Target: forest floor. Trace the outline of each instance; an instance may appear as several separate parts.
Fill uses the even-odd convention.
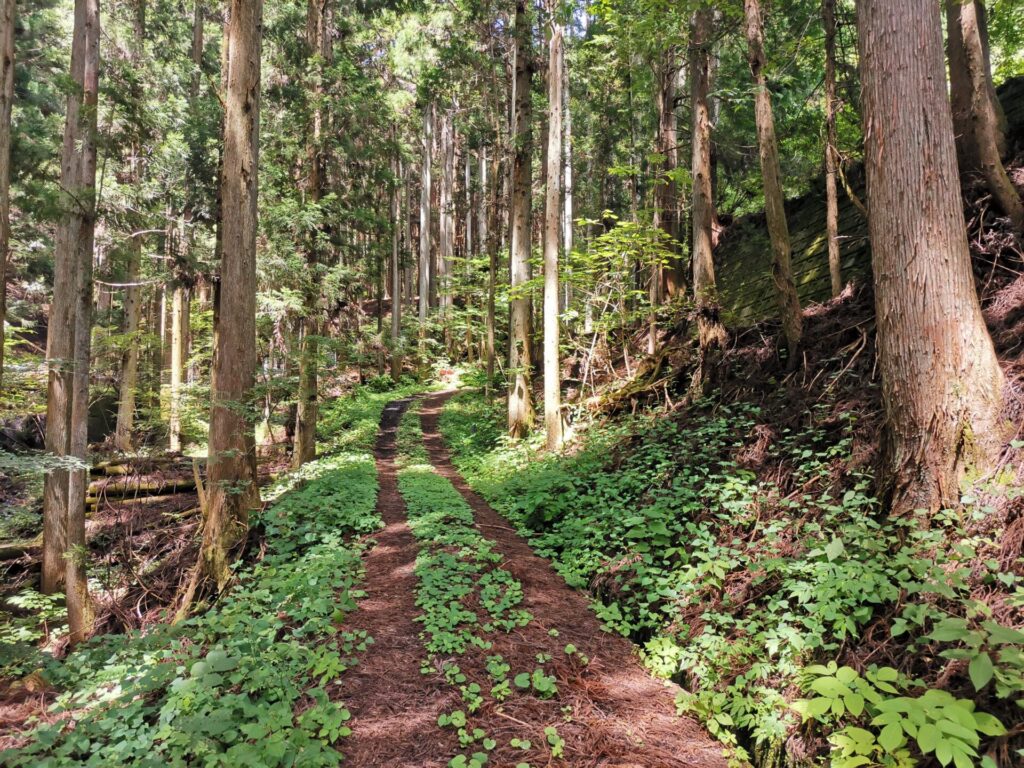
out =
[[[419,426],[410,423],[412,434],[422,430],[421,446],[402,446],[398,431],[416,412],[403,417],[413,400],[394,401],[385,409],[375,453],[380,487],[376,507],[386,527],[375,536],[377,543],[365,556],[365,596],[346,628],[371,634],[376,644],[346,676],[341,695],[352,714],[352,735],[345,743],[346,764],[357,766],[441,766],[462,749],[451,765],[477,765],[485,755],[493,765],[549,765],[554,760],[571,766],[725,766],[722,749],[695,721],[676,716],[674,686],[652,678],[641,666],[628,639],[603,631],[584,595],[570,588],[482,498],[471,490],[453,466],[438,430],[438,414],[452,391],[424,397]],[[453,642],[441,652],[429,646],[444,632],[432,615],[432,602],[452,584],[431,584],[430,551],[440,552],[442,558],[475,559],[474,540],[495,557],[472,575],[485,585],[477,595],[472,584],[462,582],[463,605],[482,608],[492,615],[466,643]],[[465,523],[474,529],[457,544],[445,537]],[[402,452],[420,453],[420,466],[403,466]],[[427,486],[414,483],[408,472],[433,473]],[[503,607],[520,612],[512,623],[500,624]],[[503,598],[487,592],[496,580],[505,588]],[[475,623],[466,613],[448,628]],[[420,665],[425,641],[432,652]],[[434,516],[437,528],[424,523],[425,516]],[[503,579],[488,578],[504,571]]]

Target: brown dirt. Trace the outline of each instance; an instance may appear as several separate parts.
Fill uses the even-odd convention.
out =
[[[454,734],[436,726],[440,713],[458,708],[459,694],[448,687],[442,678],[422,675],[418,669],[425,652],[414,617],[420,613],[415,604],[416,577],[413,570],[419,548],[406,522],[405,505],[397,486],[394,458],[397,425],[410,400],[391,402],[384,411],[375,452],[379,489],[376,507],[386,526],[375,535],[376,545],[364,556],[366,597],[358,602],[358,608],[346,621],[345,630],[366,630],[375,641],[361,656],[360,663],[343,675],[341,697],[352,715],[352,736],[339,746],[345,755],[346,766],[443,766],[458,747]]]
[[[531,765],[612,766],[623,768],[638,766],[725,766],[722,750],[693,719],[677,717],[673,700],[679,688],[652,678],[641,667],[628,640],[602,630],[585,597],[568,586],[547,561],[537,556],[509,524],[466,484],[453,465],[438,430],[438,415],[453,391],[427,396],[420,419],[428,454],[436,470],[453,484],[474,511],[478,528],[506,558],[501,565],[523,584],[523,606],[534,618],[528,625],[507,635],[490,636],[495,646],[487,652],[470,652],[456,660],[465,674],[487,691],[492,683],[480,669],[486,656],[500,653],[511,666],[512,674],[537,668],[539,652],[552,656],[543,669],[557,678],[558,697],[548,701],[517,693],[499,706],[489,697],[470,725],[482,727],[499,743],[490,763],[503,766],[527,760]],[[551,763],[543,734],[545,726],[555,726],[565,742],[565,757]],[[510,737],[528,738],[534,746],[527,753],[507,747]],[[591,660],[586,666],[563,652],[569,642]]]

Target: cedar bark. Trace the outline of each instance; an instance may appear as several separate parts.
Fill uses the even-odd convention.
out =
[[[522,438],[533,428],[535,420],[531,383],[533,362],[531,341],[532,301],[523,287],[530,279],[532,154],[532,110],[531,106],[533,70],[529,8],[525,0],[516,0],[514,31],[514,86],[512,139],[514,143],[512,178],[510,226],[510,275],[511,279],[509,364],[512,382],[508,397],[508,431],[513,438]]]
[[[126,452],[131,451],[138,384],[139,354],[140,343],[138,334],[142,311],[141,288],[138,284],[141,270],[142,246],[141,235],[132,233],[127,243],[128,252],[124,301],[125,331],[127,338],[127,346],[122,356],[117,419],[113,441],[116,448]],[[129,48],[128,62],[135,68],[141,64],[143,42],[145,35],[145,0],[134,0],[133,33]],[[129,148],[125,162],[129,169],[129,183],[137,188],[143,177],[143,163],[140,157],[140,141],[137,135]],[[141,88],[134,86],[131,95],[134,100],[142,100]],[[129,218],[129,226],[135,227],[139,223],[134,216]]]
[[[865,154],[877,324],[877,343],[886,420],[882,444],[882,492],[896,515],[922,508],[931,511],[959,502],[959,484],[967,471],[982,473],[992,466],[1000,446],[1003,377],[980,308],[972,277],[957,173],[952,120],[946,96],[939,6],[914,0],[862,0],[857,4],[863,97]]]
[[[392,243],[391,266],[391,374],[393,381],[398,382],[402,371],[402,360],[400,348],[401,326],[401,282],[400,257],[401,221],[401,206],[403,175],[402,163],[400,157],[395,160],[396,177],[395,184],[391,192]]]
[[[960,169],[963,174],[980,173],[993,196],[1017,233],[1024,233],[1024,206],[1002,163],[1002,156],[1006,154],[1004,117],[992,84],[985,28],[984,9],[977,0],[947,0],[948,38],[952,106],[956,117],[954,124],[960,135]]]
[[[547,167],[543,257],[544,263],[543,326],[544,409],[547,448],[552,451],[561,450],[563,439],[561,404],[559,304],[559,251],[561,236],[561,197],[560,180],[562,167],[563,37],[562,26],[553,20],[551,24],[549,44]],[[553,17],[557,7],[555,2],[550,2],[549,7]]]
[[[87,426],[91,324],[93,298],[92,265],[95,227],[96,119],[98,98],[100,21],[98,0],[75,0],[71,64],[71,77],[76,86],[68,96],[61,168],[62,203],[64,210],[55,243],[54,299],[51,314],[46,442],[47,450],[57,456],[71,456],[81,464],[74,470],[57,470],[47,475],[44,486],[44,539],[42,591],[54,592],[62,580],[66,587],[70,642],[77,643],[91,634],[93,614],[86,581],[85,496],[87,481]]]
[[[225,104],[223,166],[220,180],[223,218],[223,238],[218,320],[212,378],[215,383],[212,393],[208,464],[208,508],[204,523],[200,558],[185,601],[187,607],[199,583],[211,582],[220,592],[230,579],[229,561],[246,536],[250,511],[261,503],[257,484],[252,393],[256,363],[255,326],[256,300],[256,254],[260,72],[260,54],[262,31],[262,0],[231,0],[227,34],[228,47]]]
[[[12,107],[13,103],[15,58],[14,33],[16,13],[16,0],[3,0],[0,9],[0,386],[2,382],[4,366],[7,270],[10,248],[10,192]]]
[[[709,9],[700,9],[694,14],[691,38],[689,70],[692,105],[692,164],[691,171],[693,187],[692,222],[693,234],[692,249],[694,298],[698,329],[699,358],[691,386],[692,395],[699,396],[706,394],[713,384],[719,356],[727,339],[727,333],[721,321],[713,257],[713,243],[715,216],[712,177],[713,173],[711,127],[708,96],[712,63],[710,46],[712,13]]]
[[[678,253],[679,223],[677,215],[677,185],[673,176],[678,164],[675,111],[677,65],[675,48],[670,48],[663,56],[656,73],[657,90],[658,129],[656,137],[656,152],[662,156],[661,175],[654,183],[654,224],[669,236],[668,246],[673,255],[667,264],[655,264],[651,290],[652,305],[658,306],[664,298],[675,298],[683,289],[683,267]]]
[[[843,285],[839,243],[838,214],[838,196],[836,180],[838,160],[836,118],[837,103],[835,66],[836,60],[836,33],[835,0],[822,0],[822,13],[825,37],[825,149],[824,153],[826,194],[826,224],[829,268],[832,296],[836,298],[842,291]]]
[[[799,299],[792,272],[790,235],[786,218],[777,143],[772,105],[765,72],[766,60],[763,37],[763,21],[759,0],[744,0],[749,65],[755,86],[755,118],[758,137],[759,156],[762,173],[766,218],[772,253],[771,273],[784,334],[788,349],[788,365],[795,366],[802,333],[802,317]]]
[[[181,438],[182,394],[184,378],[189,326],[189,290],[185,285],[177,284],[174,288],[172,297],[171,322],[170,406],[169,413],[169,449],[174,452],[180,451],[182,447]]]
[[[419,211],[419,280],[418,291],[419,295],[418,314],[421,344],[425,338],[429,302],[430,266],[431,259],[430,248],[431,204],[431,169],[433,134],[433,104],[428,102],[423,111],[423,141],[421,167],[421,193]]]
[[[320,260],[320,226],[308,234],[305,250],[307,272],[304,283],[302,329],[299,358],[299,376],[292,467],[296,469],[316,457],[316,430],[318,410],[318,375],[320,322],[318,303],[318,272]],[[307,58],[321,71],[314,75],[310,90],[313,103],[307,144],[308,170],[306,199],[310,205],[317,206],[322,197],[324,186],[324,160],[322,155],[322,69],[332,56],[328,27],[329,11],[328,0],[309,0],[307,8],[306,41]]]
[[[440,142],[441,182],[439,192],[439,242],[440,250],[437,263],[437,281],[440,313],[445,332],[446,340],[450,332],[449,326],[452,297],[451,275],[455,236],[454,189],[455,179],[455,160],[453,119],[451,109],[444,111],[440,121]]]

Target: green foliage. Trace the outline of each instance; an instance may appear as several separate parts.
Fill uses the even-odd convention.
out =
[[[99,637],[75,650],[65,661],[47,661],[43,674],[61,692],[52,708],[56,720],[36,726],[24,746],[5,752],[0,759],[10,766],[68,766],[89,764],[307,766],[335,766],[342,760],[334,745],[349,733],[347,710],[326,692],[373,639],[338,628],[360,594],[362,535],[375,531],[381,523],[374,511],[377,489],[374,461],[366,452],[349,452],[309,463],[265,494],[275,501],[253,522],[265,530],[268,552],[259,563],[239,569],[237,586],[206,611],[175,625],[158,625],[144,634]],[[334,407],[336,418],[360,429],[364,418],[377,418],[389,394],[357,396]],[[364,448],[370,439],[357,432],[346,444]],[[33,641],[35,637],[8,637],[16,628],[6,631],[3,643]]]
[[[565,455],[538,454],[527,444],[509,442],[501,435],[501,413],[470,393],[452,399],[442,415],[441,427],[463,474],[573,585],[593,589],[597,614],[608,627],[637,641],[652,671],[684,683],[679,709],[702,717],[711,732],[743,754],[735,734],[742,733],[759,749],[777,749],[797,726],[788,703],[806,665],[839,657],[880,619],[908,648],[908,667],[921,655],[958,663],[977,698],[936,690],[937,669],[925,665],[908,678],[904,697],[932,708],[937,700],[978,713],[976,731],[938,756],[968,754],[992,735],[991,697],[1021,699],[1021,633],[992,619],[990,608],[970,595],[976,580],[1007,591],[1010,604],[1019,604],[1024,593],[994,560],[980,565],[977,552],[993,543],[988,534],[967,534],[966,523],[992,512],[973,506],[929,520],[885,520],[870,492],[871,476],[849,463],[855,417],[832,418],[823,410],[799,430],[783,429],[771,445],[771,466],[788,467],[787,486],[756,473],[743,458],[760,422],[757,407],[699,403],[680,419],[656,413],[584,428],[582,441]],[[827,735],[848,726],[863,729],[886,708],[875,710],[868,694],[854,687],[829,699]],[[920,759],[916,747],[906,751],[905,765]],[[835,483],[835,466],[845,466],[842,484]],[[812,705],[816,714],[826,703],[819,699]],[[526,674],[514,680],[525,688]]]
[[[826,666],[813,665],[802,671],[801,680],[803,689],[818,694],[814,698],[797,700],[792,707],[805,718],[830,723],[842,721],[848,724],[830,733],[835,768],[854,768],[865,765],[911,766],[916,764],[908,746],[912,741],[921,755],[933,754],[942,766],[953,764],[958,768],[970,768],[978,757],[978,747],[983,736],[997,737],[1006,733],[1005,726],[992,715],[975,710],[975,703],[969,699],[958,699],[943,690],[929,689],[919,696],[901,695],[901,674],[891,667],[871,668],[862,676],[849,666],[839,667],[833,662]]]

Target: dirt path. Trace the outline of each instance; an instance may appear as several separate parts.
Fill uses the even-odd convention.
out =
[[[560,734],[566,741],[566,764],[576,766],[725,766],[721,747],[693,720],[676,716],[674,702],[675,689],[649,676],[639,664],[628,639],[603,631],[584,596],[568,586],[547,561],[536,555],[525,541],[468,485],[454,467],[438,430],[438,417],[445,402],[454,392],[427,396],[421,414],[421,425],[430,460],[437,472],[449,480],[473,509],[480,532],[496,543],[506,559],[502,566],[523,583],[524,607],[535,617],[528,626],[495,642],[495,647],[516,669],[535,668],[537,652],[551,654],[560,693],[554,708]],[[538,699],[513,699],[504,706],[505,714],[520,720],[537,722]],[[591,660],[585,669],[567,658],[563,649],[570,643]]]
[[[353,735],[338,746],[345,755],[345,765],[366,768],[382,766],[443,766],[458,747],[453,733],[438,728],[436,721],[441,712],[452,709],[460,698],[442,680],[420,674],[419,667],[424,651],[415,618],[420,612],[415,605],[416,578],[413,571],[418,548],[406,522],[404,501],[398,491],[394,461],[396,428],[410,400],[391,402],[384,411],[375,452],[379,486],[377,509],[386,525],[375,537],[377,544],[365,555],[367,597],[360,601],[346,624],[346,629],[368,631],[375,641],[361,656],[359,664],[344,674],[341,698],[352,714]]]
[[[451,392],[425,397],[421,420],[426,448],[436,471],[451,482],[472,508],[478,529],[506,557],[501,565],[523,584],[523,607],[534,616],[528,625],[508,633],[490,633],[491,649],[471,649],[454,659],[470,681],[488,690],[492,682],[485,671],[486,657],[499,653],[515,672],[539,668],[555,677],[559,694],[550,700],[519,692],[501,703],[488,696],[471,720],[497,742],[486,765],[507,768],[521,764],[585,768],[725,768],[722,750],[695,721],[675,716],[674,689],[650,677],[640,666],[627,639],[602,631],[584,596],[568,587],[547,562],[535,555],[523,539],[467,485],[452,465],[437,428],[438,415]],[[398,490],[394,459],[397,426],[410,400],[388,404],[375,451],[380,489],[377,507],[386,524],[366,558],[366,595],[347,628],[367,630],[376,641],[343,677],[342,699],[353,714],[352,736],[340,745],[348,766],[446,766],[452,757],[475,749],[460,747],[453,729],[437,726],[438,715],[466,707],[458,691],[440,674],[421,675],[419,667],[425,652],[414,617],[422,613],[415,604],[417,581],[413,568],[419,547],[407,524],[405,504]],[[564,755],[554,760],[544,733],[553,726],[564,743]],[[510,746],[514,739],[530,739],[532,746],[525,748]],[[572,655],[565,651],[570,643],[578,649]]]

